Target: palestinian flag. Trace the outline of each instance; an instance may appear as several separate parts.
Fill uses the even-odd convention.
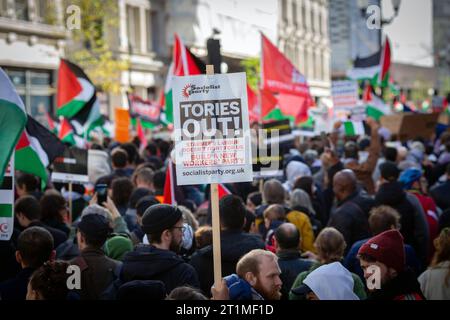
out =
[[[183,191],[182,193],[181,187],[177,186],[176,182],[176,178],[175,165],[170,159],[166,169],[163,199],[162,199],[161,203],[174,205],[179,202],[184,200]]]
[[[380,62],[380,68],[378,80],[380,86],[383,87],[387,87],[389,84],[390,75],[389,72],[391,64],[391,49],[390,42],[388,37],[386,37]]]
[[[0,241],[6,241],[10,240],[13,233],[14,227],[14,173],[14,153],[8,163],[4,175],[3,181],[0,185]]]
[[[75,146],[76,142],[74,137],[74,133],[71,125],[67,119],[63,117],[60,123],[60,127],[58,137],[62,142],[64,142],[68,143]]]
[[[57,115],[70,119],[75,128],[78,135],[88,135],[89,131],[95,127],[103,124],[103,118],[100,113],[100,107],[96,95],[96,91],[95,87],[88,77],[80,67],[66,60],[62,59],[60,65],[58,72],[57,95]]]
[[[46,168],[52,163],[55,158],[63,154],[65,147],[63,143],[50,131],[35,120],[30,116],[28,116],[27,124],[15,148],[15,169],[40,177],[44,184],[45,185],[47,183],[48,177]]]
[[[51,116],[48,112],[46,112],[47,126],[50,131],[55,134],[57,134],[57,129],[56,124],[52,117]]]
[[[13,151],[23,131],[27,121],[27,116],[24,105],[21,99],[18,95],[12,83],[4,71],[0,67],[0,185],[2,182],[6,167],[10,160]]]
[[[364,135],[368,133],[367,132],[364,122],[360,121],[345,121],[344,123],[343,121],[343,126],[345,135],[350,136]]]
[[[374,118],[375,120],[379,120],[383,115],[389,115],[393,113],[389,105],[385,104],[383,100],[372,92],[372,88],[369,84],[365,89],[363,96],[363,100],[366,107],[366,112],[367,116]]]
[[[388,85],[389,75],[389,71],[391,63],[391,48],[389,39],[386,37],[384,45],[379,51],[367,57],[357,58],[354,62],[353,69],[347,72],[347,77],[354,80],[368,80],[374,85],[380,85],[384,87]]]
[[[164,92],[165,94],[165,119],[162,119],[167,123],[173,123],[173,111],[172,88],[172,82],[173,76],[178,76],[197,75],[201,74],[201,70],[197,64],[197,60],[195,58],[185,46],[177,34],[174,34],[174,40],[172,62],[170,65],[166,80]]]

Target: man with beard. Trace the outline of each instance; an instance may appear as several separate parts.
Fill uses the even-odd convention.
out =
[[[167,293],[170,293],[174,288],[187,285],[198,288],[199,286],[198,276],[194,268],[188,264],[177,254],[180,249],[184,230],[182,213],[178,208],[164,204],[158,204],[150,207],[146,210],[142,218],[142,229],[149,239],[150,245],[140,244],[131,252],[126,255],[123,262],[123,266],[120,279],[122,284],[134,280],[158,280],[163,282]]]
[[[256,249],[251,251],[242,257],[237,264],[236,269],[236,273],[226,277],[225,278],[229,291],[230,300],[280,300],[281,296],[281,292],[282,282],[280,278],[281,271],[278,264],[278,258],[274,253],[260,249]]]

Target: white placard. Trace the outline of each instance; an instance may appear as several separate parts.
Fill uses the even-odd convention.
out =
[[[175,157],[177,184],[182,185],[252,181],[252,169],[251,138],[249,124],[245,73],[233,73],[231,74],[223,74],[174,77],[173,92],[175,147]]]
[[[345,120],[350,113],[352,109],[357,105],[358,101],[358,85],[356,81],[345,80],[343,81],[332,81],[332,94],[334,114],[335,118]]]

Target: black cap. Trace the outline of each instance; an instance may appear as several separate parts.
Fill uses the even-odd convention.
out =
[[[311,288],[305,284],[302,284],[302,285],[296,288],[291,289],[291,292],[295,294],[295,295],[299,295],[299,296],[308,294],[308,293],[312,292]]]
[[[120,300],[164,300],[166,294],[166,290],[165,286],[163,282],[158,280],[134,280],[126,283],[121,286],[120,287],[117,294],[117,299]]]
[[[129,208],[134,209],[136,209],[138,201],[146,196],[152,195],[152,191],[146,188],[137,188],[131,193],[129,201]]]
[[[136,207],[136,214],[141,217],[143,216],[145,212],[149,207],[161,203],[153,196],[150,195],[148,196],[143,197],[137,202]]]
[[[84,216],[83,216],[77,227],[87,238],[94,239],[102,239],[107,238],[112,231],[108,221],[104,216],[97,214],[89,214]]]
[[[397,181],[400,173],[399,169],[395,163],[391,161],[386,161],[379,166],[381,177],[386,180],[391,182],[396,181]]]
[[[176,207],[170,205],[164,204],[157,204],[148,208],[145,212],[142,219],[142,229],[146,234],[150,234],[164,231],[164,230],[172,228],[182,217],[182,212]]]

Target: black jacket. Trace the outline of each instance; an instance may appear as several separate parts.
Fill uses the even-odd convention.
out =
[[[346,242],[346,253],[356,241],[370,237],[368,221],[369,212],[374,205],[374,200],[368,197],[360,195],[356,192],[339,203],[337,209],[331,214],[328,226],[333,227],[342,233]]]
[[[376,289],[369,293],[368,300],[426,300],[421,291],[420,285],[414,273],[409,270],[407,270],[400,273],[392,280],[383,285],[382,285],[381,289]]]
[[[134,251],[130,252],[125,256],[120,277],[121,282],[124,283],[134,280],[159,280],[163,282],[168,294],[177,287],[186,285],[199,288],[199,283],[197,274],[192,266],[184,262],[184,260],[172,251],[159,249],[149,245],[138,245]]]
[[[260,236],[246,233],[239,230],[229,230],[221,232],[221,247],[222,269],[222,276],[226,276],[236,272],[236,264],[242,256],[254,249],[264,249],[265,245]],[[212,245],[210,245],[198,250],[192,255],[190,263],[195,269],[200,277],[200,287],[207,296],[211,295],[210,289],[214,282],[213,259],[213,254]]]
[[[31,276],[35,269],[31,268],[25,268],[18,273],[15,278],[0,283],[0,300],[6,300],[4,301],[15,300],[26,300],[27,288],[30,276]]]
[[[57,248],[59,245],[67,240],[67,234],[59,229],[53,228],[45,224],[38,220],[35,220],[30,223],[28,227],[35,227],[33,226],[41,227],[47,230],[52,235],[54,242],[54,248]]]
[[[277,252],[278,260],[278,264],[280,268],[281,272],[280,277],[282,281],[282,287],[281,291],[282,295],[281,299],[286,301],[289,297],[289,292],[293,284],[299,273],[309,270],[313,264],[311,260],[302,259],[299,251],[295,250],[282,250]]]
[[[430,191],[430,193],[432,197],[435,201],[437,206],[444,211],[450,208],[450,179],[448,180],[442,184],[432,188]]]
[[[400,215],[400,223],[401,227],[400,231],[404,239],[404,242],[412,246],[418,252],[419,250],[414,231],[415,230],[414,207],[408,200],[406,196],[406,193],[399,182],[396,181],[387,183],[381,185],[375,197],[376,205],[386,205],[390,206],[398,211]]]

